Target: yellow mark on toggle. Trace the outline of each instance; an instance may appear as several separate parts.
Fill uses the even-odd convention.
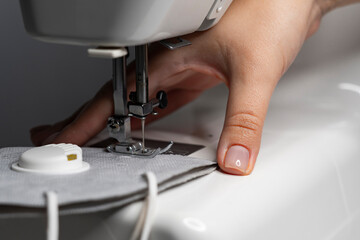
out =
[[[67,157],[68,161],[72,161],[77,159],[77,155],[75,154],[69,154],[71,155],[67,155]]]

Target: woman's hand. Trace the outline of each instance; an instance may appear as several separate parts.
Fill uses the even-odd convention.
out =
[[[223,82],[229,87],[229,95],[224,126],[218,146],[217,155],[218,163],[222,170],[228,173],[240,175],[246,175],[252,172],[259,150],[262,130],[269,102],[274,89],[279,80],[294,60],[306,38],[313,34],[318,28],[324,9],[330,9],[329,5],[321,5],[317,0],[273,0],[265,1],[243,0],[234,0],[228,11],[218,25],[207,31],[191,34],[184,37],[192,42],[193,46],[170,51],[153,44],[149,54],[149,94],[154,97],[157,91],[165,90],[168,94],[170,104],[168,108],[160,112],[160,117],[166,115],[198,97],[203,91]],[[32,141],[37,145],[48,143],[72,142],[81,146],[102,130],[106,126],[107,118],[113,113],[112,87],[109,81],[92,100],[70,118],[54,125],[35,128],[31,131]],[[134,70],[129,70],[129,89],[134,91]]]

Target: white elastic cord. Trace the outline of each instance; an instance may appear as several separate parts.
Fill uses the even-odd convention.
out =
[[[59,232],[59,219],[58,202],[58,198],[56,193],[51,191],[45,193],[47,205],[47,240],[58,240]]]
[[[139,240],[137,239],[146,240],[150,237],[149,236],[151,231],[151,227],[153,223],[154,218],[155,218],[157,203],[157,197],[158,189],[157,182],[155,174],[151,172],[147,172],[145,175],[148,183],[148,194],[146,198],[142,209],[131,238],[131,240]]]

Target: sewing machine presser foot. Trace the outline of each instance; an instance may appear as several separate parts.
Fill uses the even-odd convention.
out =
[[[167,95],[165,91],[159,91],[154,99],[149,99],[148,66],[148,44],[143,45],[135,46],[135,55],[136,77],[135,81],[136,87],[135,91],[130,92],[128,101],[127,82],[127,76],[126,71],[127,65],[126,60],[128,53],[128,48],[111,48],[101,47],[94,49],[89,49],[89,55],[94,57],[107,58],[112,59],[113,71],[113,78],[112,76],[113,86],[114,115],[109,118],[107,125],[110,137],[116,139],[117,143],[108,146],[107,150],[112,153],[136,157],[152,158],[170,149],[173,144],[172,141],[165,149],[157,148],[150,148],[145,146],[145,120],[148,115],[157,115],[156,108],[163,109],[167,107],[168,103]],[[142,134],[142,142],[134,141],[131,137],[131,129],[130,118],[136,118],[141,120]]]
[[[162,148],[151,149],[153,148],[145,148],[144,150],[141,142],[125,143],[115,143],[110,145],[106,148],[109,152],[120,155],[133,157],[146,158],[153,158],[157,156],[159,154],[165,153],[167,151],[172,147],[173,143],[172,140],[168,145],[167,147],[160,149]]]

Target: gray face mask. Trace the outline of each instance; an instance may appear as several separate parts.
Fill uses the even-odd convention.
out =
[[[0,194],[0,218],[14,217],[16,215],[42,215],[47,203],[45,194],[49,192],[56,192],[60,215],[94,212],[122,206],[145,197],[148,189],[147,182],[143,175],[147,172],[152,172],[156,176],[159,192],[163,191],[169,188],[186,182],[209,173],[216,169],[216,163],[208,160],[199,159],[176,155],[159,155],[152,159],[132,158],[114,155],[97,148],[83,148],[83,160],[91,165],[88,171],[76,174],[66,175],[45,175],[17,172],[10,169],[11,165],[19,160],[20,154],[31,148],[5,148],[0,150],[0,192],[5,194]]]

